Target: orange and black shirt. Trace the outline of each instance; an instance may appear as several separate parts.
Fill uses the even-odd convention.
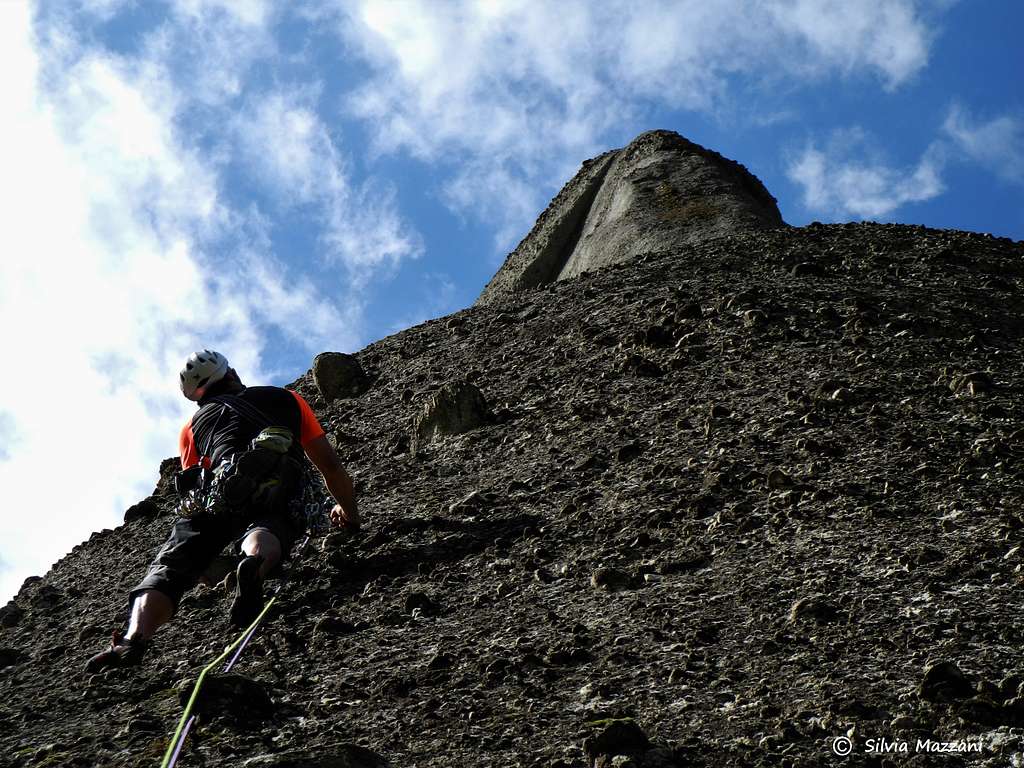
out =
[[[264,417],[258,421],[214,398],[207,402],[200,400],[200,407],[181,431],[179,444],[182,469],[201,463],[206,467],[214,466],[226,455],[243,451],[262,429],[268,426],[287,427],[303,448],[325,433],[307,402],[295,392],[274,386],[247,387],[235,396]]]

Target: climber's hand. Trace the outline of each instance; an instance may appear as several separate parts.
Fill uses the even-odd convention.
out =
[[[333,524],[351,531],[359,531],[360,523],[358,515],[351,515],[339,504],[335,504],[330,513],[330,518]]]

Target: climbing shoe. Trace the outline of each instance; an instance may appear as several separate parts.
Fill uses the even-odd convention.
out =
[[[232,624],[239,628],[246,628],[256,619],[263,607],[263,597],[262,584],[259,573],[259,568],[263,561],[262,557],[257,555],[244,558],[239,564],[236,570],[236,576],[235,595],[232,604],[230,614]]]
[[[135,666],[140,664],[145,654],[147,646],[146,641],[136,638],[127,638],[114,631],[110,647],[90,658],[86,665],[86,672],[95,673],[107,668]]]

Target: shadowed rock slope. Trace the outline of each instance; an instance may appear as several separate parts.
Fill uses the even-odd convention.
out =
[[[309,374],[297,381],[357,477],[367,524],[362,535],[316,540],[293,561],[277,610],[230,677],[214,682],[182,766],[633,766],[1007,765],[1020,748],[1024,711],[1020,612],[1024,413],[1021,403],[1024,245],[982,235],[895,225],[851,224],[751,232],[667,251],[420,325],[367,347],[355,356],[366,378],[362,394],[323,401]],[[0,764],[7,766],[156,766],[179,715],[185,683],[227,644],[227,598],[222,588],[198,588],[157,640],[144,668],[85,676],[80,669],[125,611],[124,598],[166,533],[174,500],[163,482],[123,526],[96,534],[23,589],[0,617]],[[982,754],[868,757],[865,738],[969,740]],[[422,430],[427,403],[459,403],[459,421],[435,418]],[[854,755],[840,760],[829,745],[845,733],[855,739]]]

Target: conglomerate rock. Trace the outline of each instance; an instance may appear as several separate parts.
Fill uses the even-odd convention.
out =
[[[411,452],[415,455],[421,446],[448,436],[461,434],[484,425],[491,417],[490,411],[483,393],[473,383],[466,381],[447,382],[430,397],[413,422],[411,439]]]
[[[500,766],[583,768],[592,764],[648,766],[1011,765],[1020,753],[1024,711],[1019,600],[1024,559],[1024,245],[979,234],[894,225],[850,224],[747,232],[660,252],[417,326],[371,345],[355,356],[375,385],[359,397],[324,402],[308,372],[297,381],[356,479],[366,527],[296,548],[269,619],[232,670],[260,688],[261,708],[225,705],[201,716],[180,760],[183,766],[291,765]],[[30,579],[0,617],[0,766],[154,766],[180,716],[182,689],[236,634],[228,625],[229,592],[201,586],[187,595],[173,623],[157,635],[143,667],[86,676],[81,667],[126,616],[126,597],[170,528],[173,495],[157,492],[147,513],[78,545],[41,578]],[[485,393],[494,418],[411,457],[408,425],[447,381],[471,380]],[[947,743],[974,753],[867,755],[866,738],[894,744]],[[832,749],[852,733],[854,753],[842,759]]]
[[[557,196],[480,295],[477,305],[492,303],[504,296],[633,259],[642,253],[679,248],[742,231],[785,226],[774,199],[757,178],[738,163],[691,142],[674,132],[661,130],[641,134],[626,147],[589,160]]]

